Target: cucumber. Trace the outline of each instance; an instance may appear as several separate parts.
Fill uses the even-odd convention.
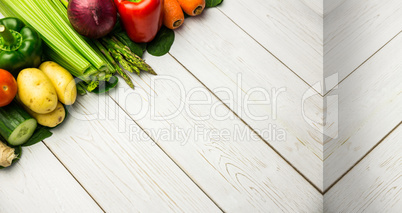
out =
[[[8,143],[13,146],[17,146],[22,144],[26,142],[32,135],[37,127],[37,123],[35,119],[30,116],[26,111],[14,101],[6,106],[0,108],[0,135],[5,138]]]

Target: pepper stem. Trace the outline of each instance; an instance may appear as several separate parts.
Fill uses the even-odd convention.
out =
[[[4,25],[0,25],[0,36],[3,37],[4,41],[4,44],[10,46],[13,44],[14,44],[15,40],[14,36],[12,34]]]

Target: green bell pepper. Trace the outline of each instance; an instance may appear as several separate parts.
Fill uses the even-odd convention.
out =
[[[32,28],[26,25],[20,20],[16,18],[9,17],[0,20],[0,68],[8,71],[17,77],[19,71],[25,68],[35,68],[39,66],[41,62],[42,52],[42,41],[39,34]]]

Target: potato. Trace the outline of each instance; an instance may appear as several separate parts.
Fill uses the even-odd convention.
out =
[[[56,91],[53,85],[47,76],[43,72],[38,69],[34,68],[28,68],[21,71],[17,77],[18,93],[19,98],[23,104],[35,113],[44,114],[54,111],[57,105],[58,101]]]
[[[46,74],[51,81],[56,90],[59,101],[66,105],[71,105],[75,102],[77,95],[77,90],[75,82],[73,76],[65,69],[56,63],[54,62],[49,61],[42,63],[39,68],[42,71]]]
[[[35,118],[38,123],[43,126],[50,127],[54,127],[58,125],[64,121],[65,117],[65,109],[63,105],[62,105],[59,101],[55,110],[49,113],[45,114],[39,114],[34,112],[25,106],[24,107],[27,112],[34,118]]]

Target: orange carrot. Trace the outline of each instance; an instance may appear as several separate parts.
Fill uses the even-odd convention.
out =
[[[201,14],[205,7],[205,0],[178,0],[178,3],[179,1],[181,7],[185,13],[191,16],[196,16],[200,14]]]
[[[163,18],[163,22],[166,27],[170,29],[175,29],[181,26],[184,21],[184,15],[179,3],[177,0],[164,0],[163,13],[164,13]]]

